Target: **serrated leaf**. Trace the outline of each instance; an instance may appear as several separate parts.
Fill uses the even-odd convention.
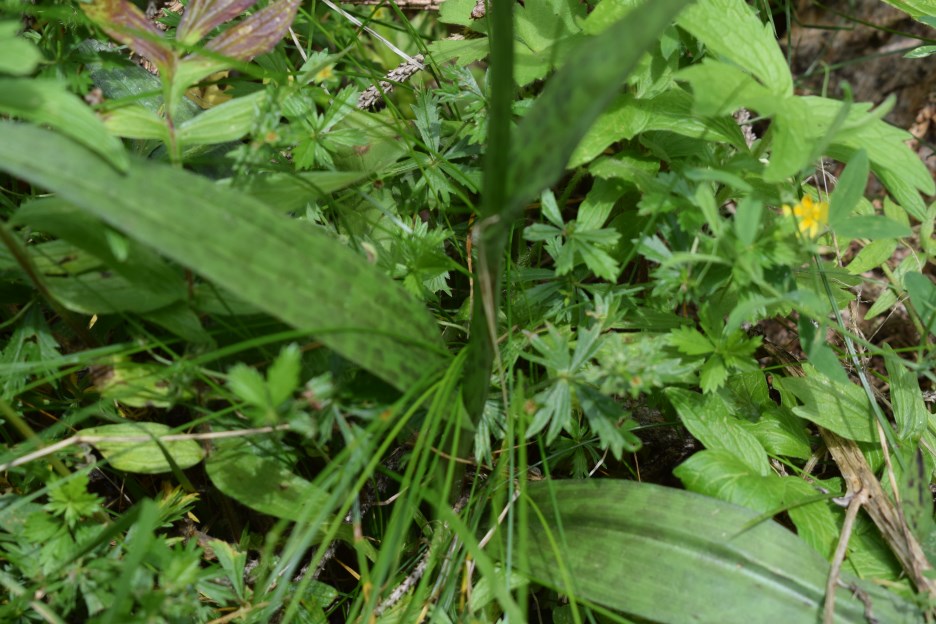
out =
[[[708,0],[691,5],[679,16],[678,25],[704,43],[713,54],[726,59],[757,77],[761,84],[780,97],[793,94],[793,82],[787,61],[779,46],[771,22],[764,23],[744,0]]]
[[[683,353],[689,355],[702,355],[713,352],[715,348],[713,343],[699,331],[690,327],[684,326],[672,330],[669,335],[669,343]]]
[[[929,412],[926,408],[916,375],[909,371],[893,351],[888,350],[885,354],[885,362],[889,378],[894,418],[897,424],[897,434],[903,440],[909,440],[916,443],[926,430],[929,416]]]
[[[229,370],[227,376],[227,385],[239,399],[254,407],[263,408],[272,408],[269,391],[263,376],[254,368],[241,363],[238,363]]]
[[[846,267],[849,272],[854,275],[858,275],[881,266],[885,262],[892,256],[897,247],[897,241],[893,239],[880,239],[872,242],[862,248],[861,250]]]
[[[741,426],[739,422],[728,414],[728,410],[721,398],[716,395],[704,396],[678,388],[667,388],[665,394],[679,415],[681,420],[692,435],[710,449],[721,449],[734,455],[756,474],[765,475],[769,473],[769,468],[766,452],[756,438]]]
[[[867,397],[863,389],[851,383],[837,383],[820,374],[811,366],[805,364],[804,369],[808,376],[804,378],[787,377],[777,381],[786,390],[792,393],[804,404],[800,407],[794,407],[793,412],[799,416],[834,432],[848,439],[860,442],[873,442],[877,440],[877,432],[873,414]]]
[[[57,193],[65,200],[104,220],[115,228],[165,254],[287,323],[314,332],[324,344],[404,391],[444,365],[448,358],[435,324],[424,307],[378,269],[324,233],[278,215],[261,202],[190,173],[154,162],[135,162],[126,175],[119,174],[86,149],[52,133],[34,127],[0,122],[0,169]]]
[[[300,382],[301,362],[301,352],[297,344],[292,343],[282,349],[267,372],[267,383],[273,407],[278,406],[291,397],[298,387]]]
[[[90,442],[109,462],[114,469],[132,473],[149,474],[157,474],[171,471],[173,468],[166,456],[168,454],[179,469],[186,469],[199,463],[204,458],[204,452],[200,444],[192,440],[181,440],[158,442],[153,440],[139,441],[126,441],[119,438],[133,438],[162,437],[170,434],[171,430],[168,426],[159,423],[145,422],[107,425],[83,429],[80,433],[83,436],[103,437],[103,440],[94,440]],[[115,438],[110,441],[105,438]]]

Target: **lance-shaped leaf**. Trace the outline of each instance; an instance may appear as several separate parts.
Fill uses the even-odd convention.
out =
[[[174,91],[182,94],[188,86],[215,72],[228,68],[238,61],[245,62],[252,60],[256,56],[271,51],[283,37],[294,19],[300,0],[282,0],[265,8],[227,30],[206,44],[203,51],[186,57],[179,65],[173,77]]]
[[[246,9],[255,4],[256,0],[194,0],[188,4],[179,24],[176,36],[177,41],[185,45],[193,45],[206,36],[211,30],[243,13]]]
[[[271,51],[283,37],[292,23],[299,5],[299,0],[282,0],[265,8],[222,33],[207,44],[206,49],[233,59],[248,61],[261,54]]]
[[[126,45],[134,52],[148,59],[162,70],[172,65],[174,56],[165,43],[161,33],[146,17],[140,9],[126,0],[95,0],[89,4],[80,4],[86,15],[115,40]]]

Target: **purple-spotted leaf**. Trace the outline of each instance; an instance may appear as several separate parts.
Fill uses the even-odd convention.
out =
[[[281,0],[272,4],[227,30],[212,40],[205,46],[206,50],[240,61],[248,61],[259,55],[271,51],[283,37],[292,23],[301,0]]]
[[[126,45],[134,52],[150,60],[161,70],[171,67],[175,57],[167,46],[162,34],[146,17],[140,9],[126,0],[96,0],[92,2],[80,5],[88,17],[110,36],[117,41]]]
[[[188,4],[177,29],[176,40],[185,45],[193,45],[202,39],[214,28],[238,16],[257,1],[255,0],[193,0]]]

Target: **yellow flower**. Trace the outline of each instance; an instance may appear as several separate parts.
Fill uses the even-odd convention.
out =
[[[791,215],[795,217],[798,223],[800,232],[814,239],[828,223],[828,212],[829,208],[827,202],[816,202],[809,195],[805,195],[801,201],[791,208],[788,204],[783,206],[783,213],[788,216]]]

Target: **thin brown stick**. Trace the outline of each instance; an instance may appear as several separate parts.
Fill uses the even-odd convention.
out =
[[[866,496],[863,491],[853,493],[847,507],[846,514],[839,540],[831,564],[831,568],[827,578],[826,591],[823,614],[823,624],[834,624],[835,612],[835,590],[839,583],[841,568],[847,552],[847,546],[853,530],[854,523],[861,506],[867,502]]]
[[[821,427],[819,431],[827,448],[832,456],[844,478],[849,492],[857,493],[863,492],[866,499],[863,503],[864,508],[881,533],[883,538],[919,592],[926,594],[930,600],[936,600],[936,581],[927,575],[932,568],[919,542],[906,525],[895,504],[888,498],[857,444]],[[773,358],[789,366],[785,369],[792,375],[802,377],[804,373],[796,358],[765,340],[763,347]]]

